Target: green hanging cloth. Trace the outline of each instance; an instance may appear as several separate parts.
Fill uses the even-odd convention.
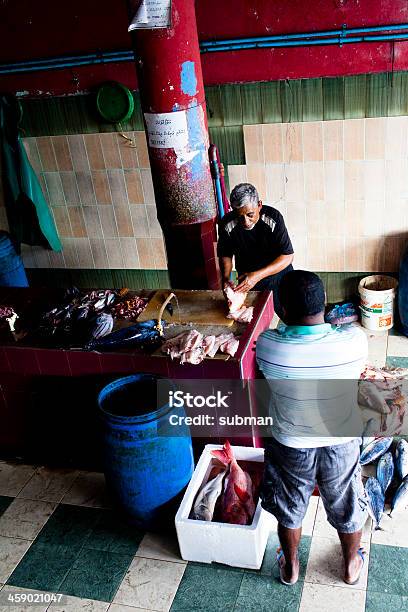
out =
[[[2,175],[5,204],[10,231],[16,250],[20,253],[21,243],[61,251],[62,247],[53,218],[43,194],[39,181],[29,161],[23,144],[19,134],[19,126],[22,116],[21,106],[16,97],[8,94],[0,94],[0,145],[2,161]]]

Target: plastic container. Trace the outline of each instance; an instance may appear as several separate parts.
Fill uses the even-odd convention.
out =
[[[272,515],[261,508],[261,502],[259,499],[253,520],[251,525],[235,525],[218,522],[208,522],[189,518],[194,501],[201,486],[206,483],[212,468],[212,460],[211,449],[223,449],[222,445],[206,445],[197,465],[192,478],[177,512],[175,522],[180,551],[184,560],[208,563],[215,562],[237,567],[252,569],[259,569],[262,563],[269,535],[276,522]],[[239,446],[232,446],[236,460],[264,462],[264,449]]]
[[[96,101],[98,112],[105,121],[112,123],[116,123],[127,122],[132,116],[134,109],[134,99],[131,91],[124,85],[114,81],[103,83],[98,89]]]
[[[173,414],[177,411],[166,403],[157,410],[157,394],[156,387],[159,377],[151,374],[140,373],[119,379],[108,385],[100,392],[98,400],[103,426],[103,458],[106,483],[115,503],[121,507],[132,521],[141,526],[152,526],[172,521],[179,501],[179,496],[186,486],[192,476],[194,465],[191,439],[188,428],[178,429],[176,437],[168,437],[168,412]],[[172,382],[168,381],[169,389],[173,388]]]
[[[17,254],[11,241],[10,236],[7,232],[0,232],[0,286],[5,287],[29,287],[24,266],[21,257]]]
[[[400,266],[399,279],[399,287],[398,298],[399,314],[401,327],[401,331],[408,337],[408,248],[404,254],[402,258]]]
[[[380,275],[372,275],[362,279],[359,284],[361,319],[362,325],[367,329],[377,331],[389,330],[393,327],[394,319],[394,307],[395,293],[398,285],[398,281],[392,277]]]

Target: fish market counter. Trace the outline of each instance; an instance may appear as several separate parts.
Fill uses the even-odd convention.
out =
[[[212,315],[215,303],[224,304],[221,292],[208,291],[174,292],[180,303],[164,313],[166,340],[192,328],[204,336],[234,333],[239,339],[239,345],[233,357],[219,352],[213,358],[207,357],[197,364],[183,363],[163,353],[160,347],[146,349],[129,347],[92,350],[72,347],[73,338],[55,339],[52,334],[46,340],[31,331],[38,326],[39,314],[46,312],[60,297],[62,291],[34,288],[0,288],[0,307],[11,307],[19,317],[16,323],[16,331],[13,335],[3,317],[0,323],[0,458],[22,457],[27,461],[79,466],[85,469],[101,469],[98,430],[99,422],[96,398],[101,388],[116,378],[138,372],[147,372],[178,380],[228,379],[233,380],[255,379],[258,375],[254,347],[259,334],[269,327],[274,313],[272,293],[267,291],[248,293],[247,304],[253,306],[252,321],[244,324],[228,321],[219,310]],[[168,297],[170,290],[153,291],[143,290],[136,295],[146,300],[147,306],[136,321],[154,318],[163,293]],[[193,443],[197,456],[206,442],[221,443],[220,439],[214,437],[210,440],[194,438]],[[257,443],[255,434],[244,439],[236,439],[233,443],[253,446]],[[251,414],[251,398],[248,397],[247,415]],[[180,294],[187,294],[186,299],[180,299]],[[129,292],[127,299],[137,293]]]

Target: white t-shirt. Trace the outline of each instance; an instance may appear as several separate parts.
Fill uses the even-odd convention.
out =
[[[334,328],[329,323],[310,326],[289,326],[276,330],[268,330],[262,333],[257,340],[256,353],[258,365],[269,383],[271,396],[270,412],[274,422],[271,433],[282,445],[298,448],[311,448],[341,444],[360,436],[363,428],[357,402],[357,382],[366,364],[368,352],[367,336],[358,326],[350,325]]]

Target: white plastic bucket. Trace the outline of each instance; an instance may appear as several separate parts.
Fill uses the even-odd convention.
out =
[[[372,275],[362,279],[359,284],[361,319],[362,325],[369,330],[382,331],[393,328],[394,318],[394,302],[396,289],[398,285],[398,281],[392,277],[380,275]]]

